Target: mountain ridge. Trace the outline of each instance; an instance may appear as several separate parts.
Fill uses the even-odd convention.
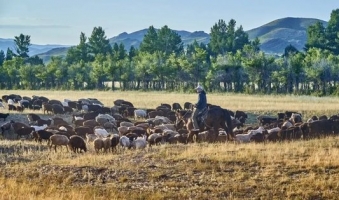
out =
[[[286,46],[291,45],[295,46],[298,50],[303,51],[303,49],[307,40],[307,27],[319,21],[325,26],[327,26],[327,22],[323,20],[312,18],[288,17],[274,20],[256,28],[247,31],[250,41],[257,37],[260,39],[261,44],[260,49],[268,54],[282,54]],[[144,36],[147,32],[149,28],[138,30],[130,33],[124,32],[108,39],[111,45],[115,43],[123,43],[127,52],[132,45],[137,49],[140,45]],[[70,46],[64,45],[33,45],[30,48],[30,55],[37,55],[43,58],[44,61],[48,61],[51,56],[65,56]],[[194,42],[194,40],[207,44],[210,40],[210,34],[203,31],[194,31],[192,32],[184,30],[172,30],[180,35],[185,46]],[[0,39],[0,48],[1,50],[3,40],[7,42],[12,39]],[[14,42],[11,46],[14,47]],[[7,50],[7,46],[5,50]]]

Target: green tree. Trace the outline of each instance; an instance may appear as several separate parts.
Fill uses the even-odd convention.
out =
[[[146,34],[145,34],[143,39],[140,45],[140,51],[143,52],[147,52],[152,54],[153,53],[157,51],[158,49],[159,44],[157,31],[156,30],[153,26],[150,26]]]
[[[5,61],[5,54],[3,50],[0,50],[0,68],[2,66],[4,61]]]
[[[327,41],[325,33],[325,29],[322,23],[320,22],[318,22],[313,25],[309,26],[307,30],[307,41],[305,47],[306,51],[311,48],[316,48],[325,49],[327,44]]]
[[[290,44],[291,45],[289,45],[285,48],[283,56],[286,57],[287,57],[292,54],[298,53],[299,52],[294,46]]]
[[[328,41],[327,45],[328,49],[332,51],[335,55],[338,55],[339,53],[339,13],[339,9],[335,9],[337,10],[333,10],[331,13],[330,19],[326,28],[326,38]]]
[[[91,37],[87,38],[89,39],[88,45],[89,45],[90,54],[91,52],[95,57],[99,54],[107,55],[112,53],[112,49],[107,38],[105,34],[105,31],[101,28],[103,27],[94,27],[93,31],[92,32]]]
[[[11,49],[9,48],[7,48],[6,55],[6,60],[12,60],[15,56],[15,55]]]
[[[183,44],[181,38],[181,36],[174,31],[167,27],[169,26],[165,25],[158,31],[158,45],[159,45],[157,50],[158,50],[161,52],[165,53],[166,56],[170,55],[172,53],[180,54],[183,50]]]
[[[31,36],[27,35],[20,34],[19,36],[15,36],[14,43],[15,41],[15,49],[17,53],[18,56],[24,58],[28,58],[29,56],[28,54],[29,50],[29,46],[31,45],[30,41],[30,37]]]
[[[105,55],[101,54],[97,54],[94,61],[92,63],[91,78],[93,82],[95,85],[96,89],[103,89],[104,87],[104,81],[106,80],[106,76],[105,69],[109,67],[109,63],[106,58]]]

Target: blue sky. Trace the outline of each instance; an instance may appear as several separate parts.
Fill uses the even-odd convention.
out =
[[[279,18],[290,17],[296,17],[315,18],[328,21],[332,10],[339,8],[339,0],[333,0],[259,0],[167,0],[85,0],[0,0],[0,38],[13,38],[21,33],[31,36],[31,43],[38,44],[61,44],[74,45],[79,43],[79,36],[82,31],[89,37],[94,27],[99,26],[103,27],[108,38],[115,36],[123,32],[129,33],[142,29],[147,28],[152,25],[157,28],[167,25],[173,30],[204,31],[209,33],[211,28],[220,18],[227,22],[231,19],[235,19],[238,26],[242,25],[245,31],[257,27]]]

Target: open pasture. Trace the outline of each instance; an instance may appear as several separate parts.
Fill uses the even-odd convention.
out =
[[[0,199],[7,199],[336,199],[339,194],[339,137],[329,137],[327,138],[277,143],[255,144],[236,144],[232,142],[212,144],[203,143],[195,144],[183,144],[154,146],[145,150],[120,150],[116,153],[96,154],[91,147],[87,153],[77,154],[67,152],[65,148],[56,153],[48,149],[45,142],[41,145],[33,141],[19,140],[0,140]],[[235,94],[207,94],[208,102],[233,110],[242,110],[249,114],[248,123],[255,124],[257,114],[265,114],[274,116],[278,112],[290,110],[302,113],[304,118],[314,115],[327,115],[338,114],[339,108],[339,99],[334,97],[278,96],[254,96]],[[37,95],[59,100],[68,99],[74,100],[90,97],[96,98],[106,105],[111,107],[115,99],[122,99],[132,102],[136,108],[153,108],[163,103],[173,103],[196,102],[197,94],[188,94],[157,92],[112,92],[90,91],[0,91],[1,94],[18,94],[22,96],[28,96]],[[26,110],[21,115],[13,110],[9,113],[23,117],[32,111]],[[42,114],[41,110],[32,113]]]

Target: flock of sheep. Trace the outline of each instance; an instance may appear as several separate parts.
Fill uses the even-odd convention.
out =
[[[147,145],[151,146],[166,143],[183,143],[208,141],[209,134],[213,134],[213,131],[205,131],[197,133],[193,133],[184,126],[179,128],[176,123],[180,115],[190,116],[192,114],[190,102],[186,102],[183,110],[179,103],[167,104],[162,104],[153,109],[136,109],[131,102],[120,99],[114,101],[114,106],[110,107],[106,107],[97,99],[90,98],[73,101],[66,99],[62,102],[58,100],[49,99],[45,97],[33,96],[32,98],[13,95],[3,95],[0,104],[3,110],[16,108],[19,112],[25,109],[31,109],[32,113],[27,114],[28,124],[21,121],[5,120],[13,114],[5,113],[0,113],[0,117],[4,122],[1,126],[2,137],[6,139],[6,134],[11,135],[16,134],[17,138],[31,138],[38,142],[47,141],[47,145],[57,151],[57,146],[65,146],[75,152],[88,151],[88,145],[92,145],[96,152],[117,151],[118,147],[125,149],[145,149]],[[339,132],[339,125],[338,121],[331,118],[311,121],[302,123],[302,114],[293,112],[278,113],[278,118],[274,117],[258,116],[259,126],[243,128],[244,123],[247,118],[247,114],[242,111],[230,112],[232,116],[234,140],[239,143],[245,143],[253,141],[257,142],[289,140],[314,137],[317,133],[330,133]],[[218,141],[226,142],[227,138],[227,134],[225,130],[219,130]],[[54,115],[47,119],[45,115],[33,113],[34,110],[41,110],[45,113]]]

